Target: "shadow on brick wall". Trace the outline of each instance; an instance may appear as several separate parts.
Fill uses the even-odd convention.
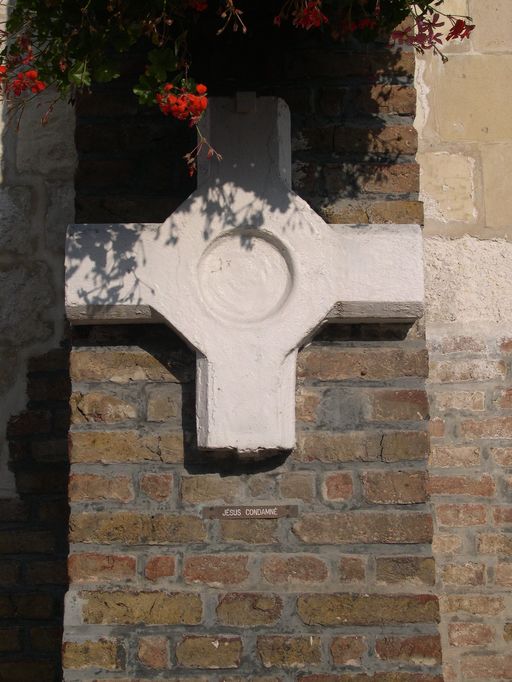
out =
[[[367,45],[320,40],[315,33],[273,28],[270,19],[263,46],[250,29],[246,36],[228,31],[217,37],[213,25],[192,36],[195,57],[191,74],[200,82],[207,83],[210,95],[228,96],[239,90],[254,90],[259,95],[283,97],[291,109],[294,189],[329,223],[422,223],[422,212],[418,197],[418,168],[414,159],[418,137],[413,127],[416,98],[413,84],[414,53],[395,50],[383,43]],[[194,180],[189,178],[182,156],[194,146],[193,133],[185,125],[152,109],[140,107],[130,89],[144,65],[143,55],[134,53],[127,62],[122,78],[107,86],[99,86],[78,102],[76,139],[79,156],[77,179],[77,222],[162,222],[194,188]],[[246,15],[249,28],[269,18]]]
[[[56,682],[62,679],[60,656],[64,596],[67,590],[68,520],[67,484],[69,472],[67,449],[70,386],[68,366],[69,352],[67,346],[30,360],[28,370],[28,403],[25,411],[11,418],[7,430],[10,452],[10,468],[14,474],[19,499],[0,501],[0,679],[12,682]]]

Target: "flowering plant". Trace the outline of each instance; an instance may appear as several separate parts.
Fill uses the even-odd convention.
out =
[[[137,44],[145,43],[145,65],[133,90],[141,103],[157,105],[162,113],[197,127],[208,103],[207,87],[193,79],[193,56],[190,49],[190,37],[203,24],[210,26],[214,20],[217,35],[229,30],[245,33],[252,30],[246,19],[251,6],[264,4],[269,16],[269,30],[277,31],[286,24],[299,31],[317,31],[330,40],[341,40],[352,34],[369,41],[386,32],[398,43],[411,45],[419,52],[431,50],[445,58],[440,48],[445,40],[466,39],[474,28],[469,18],[442,13],[443,0],[172,0],[146,0],[139,2],[118,0],[17,0],[0,35],[0,93],[20,114],[27,102],[51,85],[58,95],[73,100],[78,92],[89,89],[94,82],[108,82],[120,77],[123,55]],[[199,145],[185,157],[191,173],[195,170],[197,154],[205,144],[211,157],[215,152],[199,132]],[[413,19],[401,28],[395,28],[409,17]],[[52,103],[43,118],[51,111]]]

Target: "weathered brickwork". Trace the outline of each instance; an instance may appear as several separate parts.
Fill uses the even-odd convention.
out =
[[[162,327],[76,328],[70,363],[72,374],[70,453],[70,588],[67,598],[64,641],[65,680],[72,682],[96,679],[150,680],[159,673],[175,680],[395,680],[421,682],[440,680],[439,604],[434,592],[435,572],[430,545],[434,526],[427,500],[428,414],[424,384],[429,362],[420,330],[394,326],[328,328],[299,358],[297,399],[298,445],[294,452],[257,463],[239,462],[232,454],[198,453],[193,442],[194,388],[194,356],[172,332]],[[298,504],[298,517],[267,520],[204,519],[201,510],[217,504]]]
[[[12,682],[57,682],[62,679],[60,654],[64,595],[67,589],[68,521],[69,511],[67,497],[69,470],[67,448],[70,385],[68,367],[70,350],[60,349],[32,359],[29,363],[27,391],[29,398],[26,410],[9,421],[7,432],[10,450],[10,464],[19,498],[0,500],[0,679]]]
[[[508,336],[495,337],[473,336],[468,328],[457,336],[454,329],[446,328],[430,338],[431,351],[429,389],[432,417],[436,424],[430,455],[430,490],[435,506],[436,528],[434,543],[437,567],[437,591],[441,596],[443,654],[447,681],[512,679],[512,661],[509,654],[512,613],[510,590],[512,583],[512,537],[510,531],[512,520],[511,490],[512,472],[512,413],[509,398],[512,373],[512,345]]]

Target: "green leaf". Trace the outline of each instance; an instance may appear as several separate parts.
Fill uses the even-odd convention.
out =
[[[87,87],[91,86],[91,75],[88,69],[86,60],[80,62],[76,62],[68,71],[68,79],[70,83],[80,88]]]
[[[93,75],[93,79],[98,82],[101,83],[109,82],[115,79],[120,77],[119,65],[116,63],[110,62],[112,63],[105,63],[101,64],[94,69]]]

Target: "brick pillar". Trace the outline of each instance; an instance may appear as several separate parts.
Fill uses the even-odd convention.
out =
[[[71,444],[69,593],[67,599],[64,650],[65,681],[93,680],[99,669],[106,679],[151,680],[158,672],[173,680],[301,680],[305,682],[337,682],[341,680],[428,682],[439,681],[440,647],[437,631],[438,603],[433,593],[434,565],[430,549],[432,522],[425,486],[428,406],[424,386],[428,360],[420,330],[397,326],[331,327],[300,355],[297,396],[298,446],[294,453],[247,465],[229,456],[197,452],[193,444],[194,356],[172,332],[160,326],[76,329],[71,361],[73,387]],[[299,517],[270,520],[204,520],[201,514],[203,506],[233,504],[297,504]]]

